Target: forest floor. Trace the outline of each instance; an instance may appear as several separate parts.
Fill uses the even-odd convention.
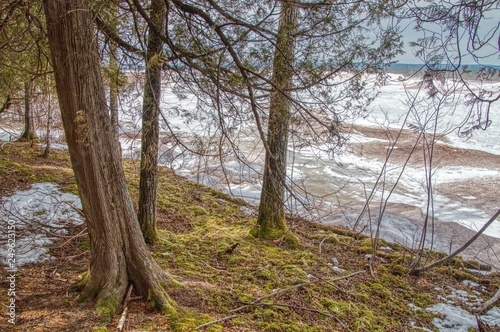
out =
[[[221,320],[198,330],[213,331],[385,331],[436,330],[447,321],[441,305],[452,305],[462,310],[462,317],[473,321],[466,325],[442,331],[475,331],[475,317],[469,313],[472,307],[491,297],[500,286],[500,273],[484,273],[489,268],[477,262],[454,259],[450,265],[437,268],[420,276],[410,276],[407,272],[419,253],[400,245],[380,240],[376,259],[369,258],[373,252],[371,239],[346,229],[325,226],[293,218],[288,219],[290,232],[298,239],[298,243],[268,242],[254,239],[248,233],[255,222],[255,207],[211,188],[188,181],[161,167],[158,194],[159,216],[158,223],[160,239],[150,250],[161,266],[185,287],[169,289],[169,293],[177,304],[179,315],[169,317],[151,308],[145,299],[131,300],[124,331],[193,331],[202,324]],[[120,315],[115,315],[110,322],[98,317],[92,303],[79,303],[72,287],[89,265],[88,236],[78,236],[85,228],[81,226],[68,226],[66,237],[56,239],[50,247],[52,259],[19,267],[16,275],[16,325],[9,325],[5,306],[8,302],[9,274],[4,268],[0,276],[0,302],[3,308],[0,320],[0,331],[116,331]],[[57,183],[63,191],[77,194],[67,151],[53,150],[48,158],[40,157],[42,149],[27,143],[7,143],[0,152],[0,199],[39,182]],[[138,194],[138,161],[123,160],[132,198],[136,203]],[[442,253],[425,251],[423,261],[431,261],[443,257]],[[5,249],[5,237],[0,244]]]

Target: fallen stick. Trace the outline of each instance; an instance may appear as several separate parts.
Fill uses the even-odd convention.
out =
[[[121,331],[123,330],[126,319],[126,318],[128,311],[128,302],[129,302],[131,298],[131,293],[134,285],[130,284],[127,291],[127,294],[124,301],[123,306],[123,311],[117,327],[118,330]]]
[[[237,317],[237,315],[230,315],[232,316],[227,316],[220,319],[215,320],[198,326],[194,329],[196,330],[212,325],[223,321],[231,319]]]
[[[237,308],[230,311],[232,313],[240,311],[248,307],[254,306],[256,305],[263,300],[270,298],[277,295],[282,294],[288,291],[299,288],[307,286],[325,280],[323,280],[316,278],[318,280],[299,284],[277,291],[262,297],[258,298],[251,303],[243,305],[243,306]],[[334,282],[353,277],[362,273],[364,273],[364,271],[358,271],[351,274],[333,279],[331,280],[327,280],[330,282]]]
[[[486,222],[480,230],[463,245],[452,253],[445,257],[434,262],[428,265],[418,268],[414,267],[410,272],[410,275],[417,275],[424,272],[429,270],[439,265],[444,264],[451,260],[460,253],[471,245],[475,240],[481,236],[484,232],[500,215],[500,209],[498,209],[496,213]]]
[[[474,313],[481,314],[485,312],[488,308],[489,307],[496,303],[500,298],[500,288],[499,288],[492,298],[483,303],[482,305],[477,308],[472,310]]]

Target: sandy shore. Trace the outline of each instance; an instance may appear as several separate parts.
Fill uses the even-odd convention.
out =
[[[445,196],[454,202],[480,210],[491,216],[500,208],[500,202],[498,192],[500,185],[500,156],[477,150],[471,150],[454,147],[448,144],[446,137],[436,137],[433,149],[433,167],[437,170],[446,167],[453,169],[479,169],[491,170],[492,176],[484,177],[472,177],[468,176],[461,179],[460,175],[456,175],[453,180],[443,183],[439,183],[434,186],[434,193]],[[362,143],[348,142],[346,147],[355,155],[383,163],[389,154],[390,148],[398,136],[395,147],[390,154],[390,163],[394,165],[401,165],[406,162],[413,168],[425,167],[424,150],[430,148],[421,143],[415,144],[419,134],[408,129],[401,131],[359,126],[355,125],[349,128],[350,132],[355,135],[361,135],[371,140]],[[391,203],[386,207],[387,218],[394,224],[389,227],[382,227],[382,233],[398,242],[406,241],[409,247],[416,247],[420,238],[418,234],[410,241],[401,239],[395,234],[389,234],[400,228],[402,233],[423,228],[423,221],[425,216],[421,209],[413,206],[399,203]],[[474,231],[457,223],[435,219],[428,227],[430,233],[434,233],[435,239],[434,248],[446,252],[453,251],[474,235]],[[500,238],[484,236],[463,253],[466,258],[475,258],[494,265],[500,267],[500,243]],[[352,212],[360,211],[363,207],[353,207]],[[428,140],[434,139],[429,135]],[[340,220],[332,221],[337,224]]]

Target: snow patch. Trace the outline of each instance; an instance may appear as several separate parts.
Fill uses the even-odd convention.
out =
[[[73,194],[61,192],[58,186],[52,183],[36,183],[29,190],[19,191],[10,196],[3,197],[0,207],[0,224],[4,231],[0,233],[0,247],[7,249],[7,225],[15,225],[16,242],[15,249],[15,263],[17,267],[30,263],[37,263],[51,258],[49,254],[47,246],[53,243],[55,238],[53,234],[63,235],[67,233],[66,228],[83,223],[82,216],[76,211],[81,208],[81,203],[79,198]],[[10,257],[7,257],[8,250],[0,250],[0,258],[2,263],[7,263]]]

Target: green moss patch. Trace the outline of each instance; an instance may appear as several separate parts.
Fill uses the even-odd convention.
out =
[[[478,280],[478,277],[465,269],[480,264],[456,259],[450,265],[435,269],[417,277],[407,274],[415,260],[410,251],[400,245],[379,241],[378,248],[390,246],[391,250],[377,250],[377,259],[369,262],[364,254],[373,252],[373,240],[351,230],[320,225],[289,217],[287,235],[277,240],[263,240],[253,237],[250,230],[255,226],[255,218],[245,211],[254,208],[243,201],[208,187],[188,181],[166,168],[159,168],[158,192],[158,241],[151,248],[154,259],[183,286],[168,284],[165,289],[178,306],[167,314],[152,308],[146,294],[142,299],[131,302],[128,323],[129,330],[154,331],[160,330],[192,331],[198,326],[206,324],[201,331],[401,331],[412,330],[412,324],[431,329],[433,316],[424,310],[413,310],[410,305],[426,308],[434,304],[440,294],[436,289],[450,287],[463,290],[462,280]],[[55,152],[46,159],[39,157],[40,151],[19,143],[8,144],[0,154],[0,176],[8,180],[0,188],[3,192],[39,182],[56,182],[68,191],[77,192],[68,157],[66,152]],[[111,319],[105,325],[87,303],[75,303],[77,292],[68,293],[68,282],[54,282],[48,275],[53,270],[75,276],[89,266],[89,254],[37,273],[45,276],[22,286],[37,285],[38,289],[44,289],[44,282],[62,289],[50,301],[63,304],[64,311],[75,307],[81,312],[90,311],[86,331],[93,327],[114,330],[119,317],[112,315],[119,305],[116,301],[99,303],[97,307],[100,314]],[[137,206],[139,161],[124,159],[123,164],[133,201]],[[500,283],[500,274],[481,277],[481,284],[486,285],[489,292],[484,297],[492,295]],[[78,238],[68,243],[84,254],[89,250],[88,238]],[[424,251],[425,259],[433,260],[442,257],[442,253]],[[39,310],[25,300],[22,310]],[[51,322],[48,315],[44,324]]]

